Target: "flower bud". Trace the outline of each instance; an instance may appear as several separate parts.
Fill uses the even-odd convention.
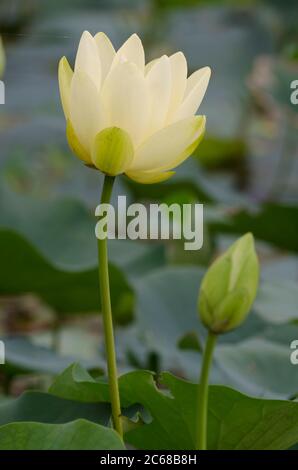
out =
[[[238,327],[245,319],[253,303],[256,296],[259,277],[259,265],[254,246],[254,240],[251,233],[248,233],[239,239],[222,255],[212,264],[205,275],[201,284],[199,295],[198,304],[199,313],[202,321],[207,328],[216,334],[224,333]]]
[[[128,165],[132,162],[134,154],[133,146],[130,138],[127,132],[117,127],[109,127],[98,133],[95,138],[92,149],[91,157],[95,167],[102,171],[102,172],[111,176],[115,176],[124,172]]]

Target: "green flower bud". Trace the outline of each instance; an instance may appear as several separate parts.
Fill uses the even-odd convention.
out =
[[[94,166],[103,172],[111,176],[115,176],[124,172],[128,168],[132,161],[134,156],[134,149],[130,137],[127,132],[117,127],[110,127],[104,129],[96,135],[92,148],[91,156]]]
[[[216,334],[224,333],[239,326],[245,319],[250,310],[256,296],[259,277],[259,265],[254,246],[254,240],[251,233],[248,233],[239,239],[222,255],[212,264],[205,275],[201,284],[199,295],[198,304],[199,313],[202,321],[207,328]]]

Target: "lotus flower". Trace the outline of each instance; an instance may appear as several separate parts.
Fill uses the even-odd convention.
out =
[[[135,33],[116,51],[107,36],[101,32],[93,36],[85,31],[80,40],[73,72],[65,56],[59,62],[59,82],[62,104],[67,124],[66,132],[69,144],[74,153],[86,164],[113,176],[124,173],[133,180],[142,183],[152,183],[164,181],[174,174],[172,170],[193,153],[203,136],[206,122],[205,116],[195,116],[207,88],[211,72],[209,67],[200,68],[187,78],[187,63],[183,52],[178,52],[170,56],[165,55],[146,64],[142,42]]]

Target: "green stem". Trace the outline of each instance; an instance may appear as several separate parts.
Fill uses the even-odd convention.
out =
[[[98,256],[99,278],[104,329],[107,363],[109,387],[112,410],[113,424],[115,429],[123,439],[121,415],[120,401],[117,374],[117,370],[115,348],[111,303],[109,282],[108,259],[108,255],[107,238],[102,240],[98,239]],[[100,204],[109,203],[111,196],[114,181],[114,177],[105,176]]]
[[[212,361],[213,352],[215,347],[217,337],[218,336],[209,331],[204,351],[201,371],[200,378],[198,386],[198,393],[196,433],[196,450],[207,450],[207,425],[208,403],[208,386],[209,372]]]

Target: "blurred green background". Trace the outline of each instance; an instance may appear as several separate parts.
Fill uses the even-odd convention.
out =
[[[6,363],[0,367],[0,391],[3,400],[30,388],[45,389],[52,376],[77,360],[90,369],[104,373],[104,351],[97,282],[95,224],[94,210],[99,201],[102,178],[99,173],[84,167],[71,153],[66,144],[64,119],[58,94],[57,67],[60,57],[66,55],[72,63],[81,33],[86,29],[93,33],[104,31],[117,47],[134,31],[143,39],[148,60],[156,56],[182,50],[187,57],[190,73],[201,66],[212,66],[213,75],[199,114],[207,114],[207,135],[195,155],[182,165],[174,178],[160,185],[146,186],[134,184],[124,177],[118,179],[114,195],[126,194],[130,201],[200,202],[205,204],[204,247],[198,252],[184,252],[182,242],[146,242],[110,241],[111,281],[120,372],[141,367],[157,371],[167,369],[183,377],[197,380],[205,332],[197,317],[196,300],[202,275],[213,258],[241,234],[251,230],[255,236],[262,269],[259,293],[251,315],[242,328],[222,337],[216,355],[211,381],[230,385],[255,396],[292,398],[298,393],[298,374],[290,359],[290,342],[298,337],[298,262],[298,178],[297,147],[298,105],[290,104],[291,82],[298,78],[298,6],[295,0],[256,1],[174,0],[71,0],[0,0],[0,30],[6,54],[6,66],[3,78],[6,89],[6,103],[0,107],[0,333],[6,347]]]

